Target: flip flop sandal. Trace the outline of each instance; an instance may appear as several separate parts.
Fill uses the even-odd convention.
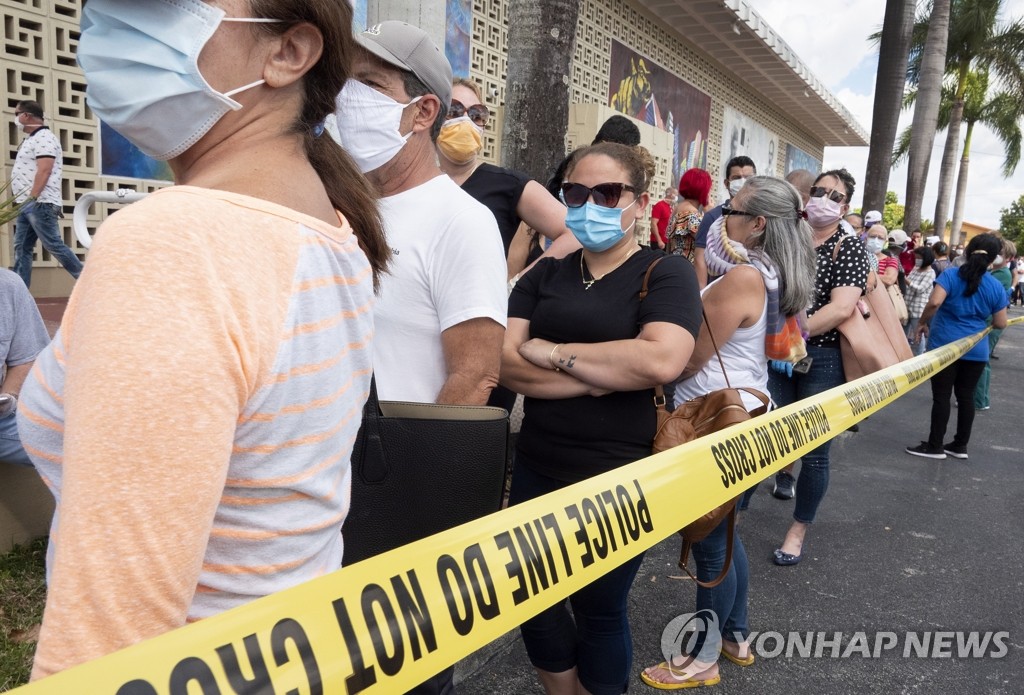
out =
[[[656,689],[665,690],[673,690],[686,689],[707,686],[712,686],[718,684],[721,679],[719,674],[711,678],[702,680],[696,679],[693,676],[687,677],[685,672],[678,671],[666,662],[662,662],[655,667],[666,670],[674,677],[681,680],[673,683],[666,683],[655,680],[642,671],[640,675],[641,680],[646,684]]]
[[[719,653],[728,660],[741,667],[747,667],[753,665],[755,662],[755,656],[752,650],[751,650],[746,658],[741,658],[733,655],[723,649]]]

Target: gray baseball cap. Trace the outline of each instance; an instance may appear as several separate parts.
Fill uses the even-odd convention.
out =
[[[391,20],[374,25],[357,35],[356,39],[364,49],[390,65],[412,73],[434,94],[441,100],[445,113],[451,105],[452,70],[449,62],[443,53],[422,29],[404,22]]]

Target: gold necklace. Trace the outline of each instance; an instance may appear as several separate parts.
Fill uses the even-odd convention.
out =
[[[640,250],[641,246],[637,245],[627,253],[622,259],[606,272],[599,276],[594,276],[589,280],[587,280],[586,273],[584,269],[584,256],[581,251],[580,267],[581,277],[585,290],[589,290],[593,284],[602,279],[622,265],[635,253]]]

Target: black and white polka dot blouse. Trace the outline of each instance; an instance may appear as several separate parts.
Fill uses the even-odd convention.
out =
[[[808,313],[809,317],[830,302],[832,290],[838,287],[853,286],[865,290],[870,264],[867,252],[858,239],[839,230],[817,248],[817,268],[814,299]],[[808,339],[809,344],[822,347],[838,347],[839,337],[838,330],[834,328],[822,334]],[[833,264],[833,251],[836,243],[843,242]]]

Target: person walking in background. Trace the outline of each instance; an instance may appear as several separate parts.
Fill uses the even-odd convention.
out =
[[[701,292],[707,324],[703,324],[692,356],[675,391],[675,405],[728,386],[744,387],[768,394],[768,372],[769,346],[784,329],[787,319],[802,312],[813,298],[815,259],[810,227],[802,219],[803,202],[795,187],[776,178],[756,175],[734,196],[708,234],[704,257],[712,274],[720,276]],[[695,611],[712,610],[720,622],[722,655],[739,666],[749,666],[755,661],[748,642],[749,631],[747,606],[748,580],[747,556],[738,529],[734,528],[732,563],[723,581],[715,587],[697,586]],[[669,663],[664,662],[641,673],[641,680],[656,688],[673,689],[718,683],[717,653],[708,653],[705,634],[700,634],[689,650]],[[730,521],[724,518],[717,528],[693,547],[698,580],[707,583],[720,576],[726,559]],[[747,410],[765,409],[763,402],[746,391],[740,393]]]
[[[342,524],[349,510],[350,458],[368,393],[372,366],[374,289],[390,258],[371,188],[339,146],[322,133],[336,95],[349,78],[354,46],[350,3],[300,0],[223,0],[215,4],[170,0],[91,0],[84,6],[78,54],[92,111],[148,155],[169,162],[177,183],[111,215],[98,229],[85,272],[72,293],[59,333],[40,355],[21,392],[17,421],[23,443],[57,503],[47,560],[48,590],[33,672],[38,679],[329,573],[343,563]]]
[[[568,207],[567,223],[584,248],[560,260],[543,258],[518,281],[509,298],[509,323],[503,348],[501,383],[526,397],[525,417],[518,441],[509,504],[518,504],[651,455],[656,426],[653,388],[679,376],[689,359],[701,322],[701,304],[693,267],[682,259],[638,244],[632,231],[637,219],[647,215],[648,187],[655,165],[646,149],[602,142],[578,152],[569,165],[561,196]],[[520,626],[525,648],[547,695],[621,695],[627,688],[633,658],[627,608],[629,588],[642,561],[642,552],[573,594],[568,600],[550,607]],[[648,294],[640,294],[649,269]]]
[[[964,252],[965,262],[960,268],[949,269],[937,278],[927,305],[917,323],[917,339],[927,337],[929,346],[934,349],[984,330],[990,319],[993,328],[1006,328],[1008,299],[1004,287],[987,270],[1002,252],[1002,240],[993,234],[981,234],[971,239]],[[967,446],[970,440],[975,415],[974,396],[978,381],[989,359],[989,342],[983,338],[962,356],[930,379],[933,399],[928,439],[904,450],[910,455],[943,460],[949,455],[959,459],[968,459]],[[952,441],[944,442],[950,411],[950,395],[955,395],[958,407],[956,433]]]
[[[676,206],[672,220],[669,225],[667,250],[673,255],[682,255],[692,264],[695,259],[695,242],[708,200],[712,182],[710,175],[704,169],[692,168],[683,173],[679,185],[680,202]]]
[[[907,276],[907,292],[905,298],[908,311],[908,321],[906,327],[907,337],[915,354],[920,356],[927,348],[927,340],[917,338],[917,323],[923,313],[931,293],[936,277],[933,267],[934,261],[934,252],[927,246],[920,246],[914,250],[915,258],[915,267]]]
[[[59,139],[44,123],[44,112],[38,101],[19,101],[15,108],[15,124],[26,136],[19,146],[12,172],[12,191],[21,208],[15,224],[14,243],[14,270],[29,288],[31,284],[32,257],[37,240],[76,280],[82,272],[83,264],[63,240],[58,221],[61,216],[62,196],[61,190],[63,155]]]

